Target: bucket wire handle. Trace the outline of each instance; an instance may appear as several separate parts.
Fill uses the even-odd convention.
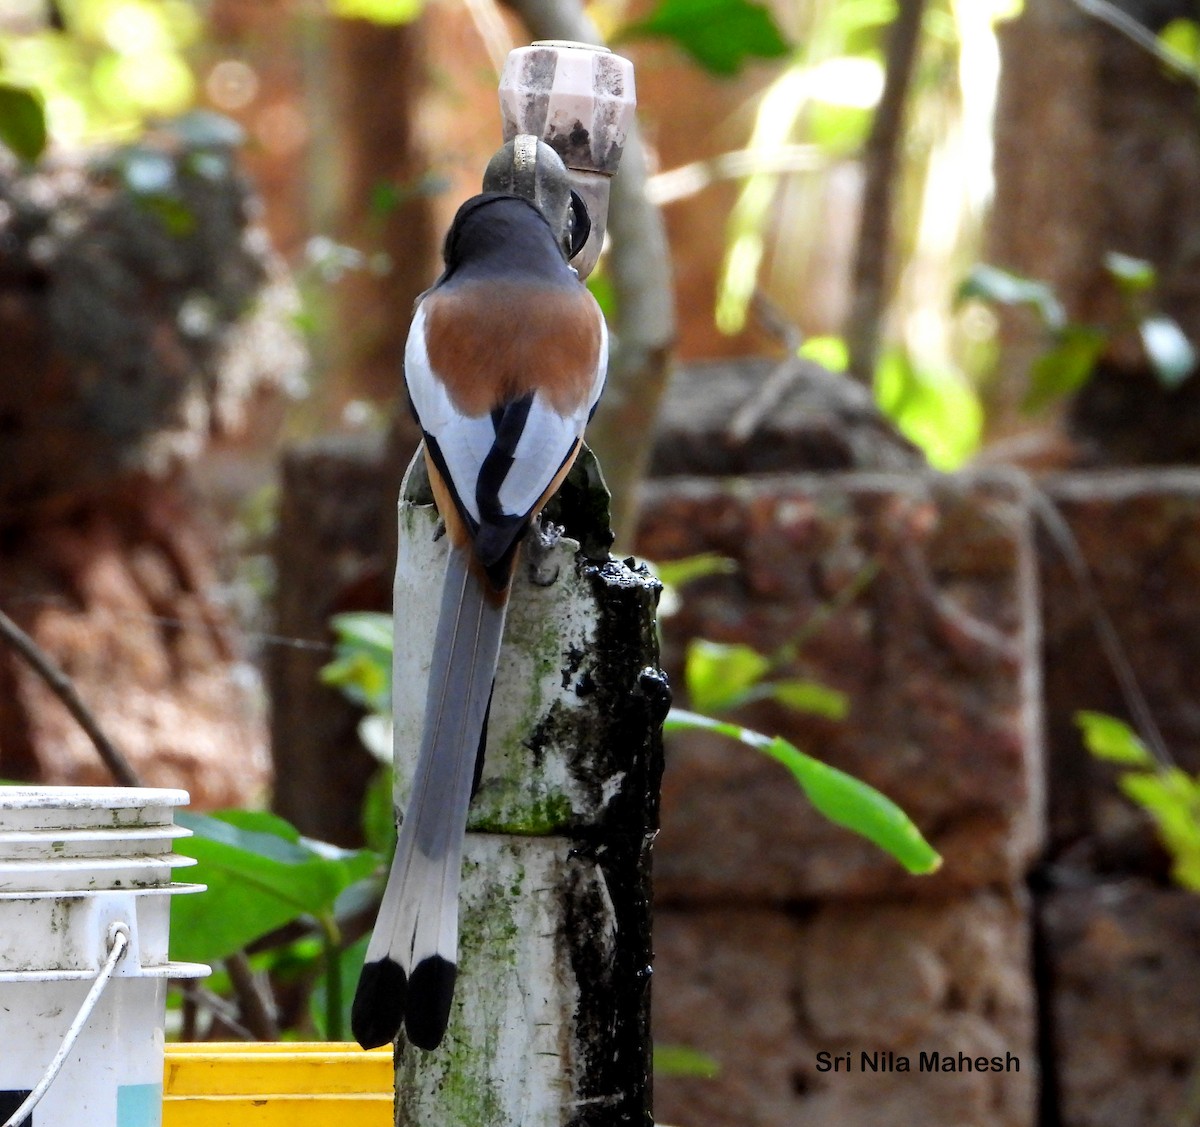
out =
[[[67,1031],[58,1050],[38,1084],[15,1112],[10,1115],[0,1127],[16,1127],[26,1119],[44,1096],[59,1073],[76,1040],[82,1031],[121,959],[127,952],[130,941],[130,929],[125,922],[115,922],[110,926],[108,934],[108,953],[79,1010]]]

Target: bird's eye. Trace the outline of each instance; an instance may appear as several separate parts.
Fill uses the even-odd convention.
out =
[[[568,212],[567,232],[569,241],[568,258],[573,258],[581,251],[588,240],[591,230],[591,219],[585,202],[578,192],[571,190],[571,202]]]

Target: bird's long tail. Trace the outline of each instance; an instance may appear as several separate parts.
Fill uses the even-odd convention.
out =
[[[456,973],[458,893],[463,838],[504,624],[507,601],[490,590],[472,567],[470,546],[452,546],[445,576],[428,689],[423,733],[410,801],[352,1009],[352,1029],[364,1049],[392,1042],[403,1022],[411,1042],[428,1051],[439,1045],[446,1029]]]

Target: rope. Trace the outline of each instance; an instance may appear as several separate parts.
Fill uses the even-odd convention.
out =
[[[110,925],[108,937],[108,953],[79,1011],[69,1027],[57,1052],[39,1083],[24,1101],[0,1127],[16,1127],[24,1122],[44,1096],[60,1072],[78,1037],[82,1031],[121,959],[127,951],[130,940],[129,926],[121,921]]]

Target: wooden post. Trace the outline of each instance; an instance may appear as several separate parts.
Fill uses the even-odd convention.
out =
[[[447,1039],[428,1054],[400,1040],[396,1055],[396,1122],[399,1127],[650,1127],[651,1111],[650,973],[650,849],[657,823],[662,756],[661,728],[670,694],[659,667],[655,613],[661,587],[644,566],[609,557],[608,498],[595,461],[586,450],[544,517],[565,530],[556,543],[535,553],[525,544],[514,584],[491,710],[485,767],[469,818],[460,901],[459,979]],[[419,452],[402,487],[395,594],[396,642],[393,688],[397,807],[405,809],[423,720],[425,689],[447,549]]]

